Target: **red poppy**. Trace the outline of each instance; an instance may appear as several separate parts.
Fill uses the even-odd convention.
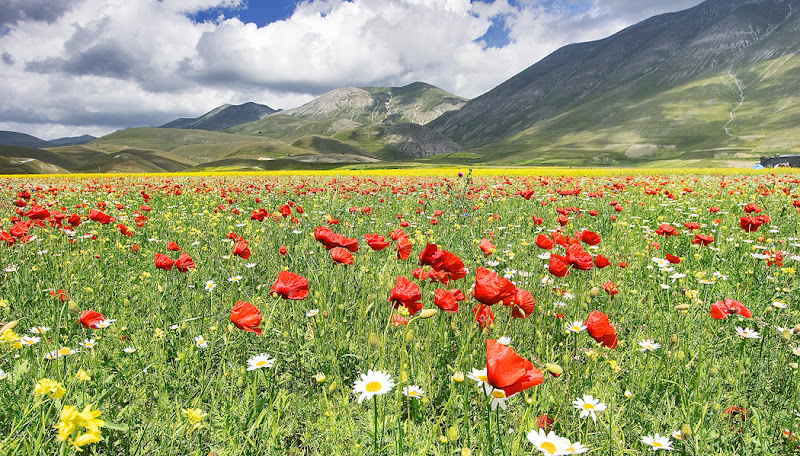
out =
[[[549,430],[554,423],[554,419],[550,417],[546,414],[542,414],[536,418],[537,427],[541,428],[545,430]]]
[[[483,252],[485,256],[486,257],[487,257],[496,250],[495,246],[487,239],[483,238],[480,242],[479,247]]]
[[[233,255],[241,257],[242,259],[246,259],[250,258],[251,254],[247,241],[240,241],[235,244],[235,246],[233,251]]]
[[[595,258],[594,263],[595,261],[595,266],[600,269],[602,269],[608,266],[610,266],[610,262],[607,258],[600,254],[598,254]]]
[[[174,264],[174,261],[163,253],[158,252],[154,254],[154,259],[156,268],[161,269],[167,271],[171,270]]]
[[[581,248],[580,244],[571,244],[566,248],[565,259],[574,268],[585,270],[591,269],[593,262],[592,256]]]
[[[600,236],[596,233],[588,230],[583,230],[579,236],[581,241],[589,245],[593,246],[599,244],[601,240]]]
[[[291,208],[286,204],[282,205],[281,205],[279,209],[279,213],[285,218],[289,217],[291,214]]]
[[[565,257],[555,254],[551,254],[549,260],[549,265],[548,269],[550,273],[557,277],[562,278],[569,274],[568,265],[570,264],[566,262]]]
[[[285,299],[296,300],[304,300],[309,291],[309,285],[307,280],[303,277],[288,271],[281,271],[278,275],[276,282],[272,285],[271,290]]]
[[[761,226],[762,222],[756,218],[748,216],[744,217],[740,217],[739,226],[746,232],[755,232]]]
[[[613,296],[619,293],[617,287],[613,282],[609,281],[602,284],[603,289],[605,290],[607,294],[611,296],[613,299]]]
[[[76,227],[80,225],[81,221],[80,217],[76,214],[71,214],[67,219],[71,226]]]
[[[535,225],[539,226],[542,225],[543,221],[544,221],[543,218],[538,217],[534,215],[532,215],[532,219]]]
[[[514,294],[510,300],[510,305],[512,306],[511,315],[514,318],[526,318],[531,315],[535,307],[535,300],[529,292],[521,288],[516,288]]]
[[[317,241],[323,244],[323,245],[328,251],[336,247],[341,247],[345,248],[351,252],[358,252],[358,243],[356,239],[352,238],[348,238],[341,234],[333,232],[329,227],[319,226],[314,229],[314,236]]]
[[[397,254],[397,258],[401,260],[406,260],[410,256],[412,248],[412,244],[410,240],[405,236],[400,236],[396,241],[396,246],[395,250]]]
[[[482,267],[476,268],[476,280],[473,292],[473,297],[480,302],[487,305],[491,305],[504,300],[512,298],[515,292],[516,288],[513,283]]]
[[[446,279],[453,280],[457,280],[463,278],[466,274],[465,266],[462,260],[457,256],[443,249],[439,249],[435,244],[428,243],[421,253],[418,260],[420,265],[430,265],[434,270],[446,273]]]
[[[129,237],[133,236],[133,232],[131,232],[127,226],[123,224],[118,224],[116,226],[122,235],[128,236]]]
[[[384,237],[377,234],[365,234],[363,235],[367,242],[368,246],[372,249],[376,251],[381,251],[389,245],[389,242],[384,239]]]
[[[535,244],[540,248],[549,250],[553,248],[554,246],[554,241],[549,238],[541,234],[539,234],[535,240]]]
[[[714,213],[719,212],[721,209],[718,207],[714,206],[709,208],[709,212]]]
[[[287,248],[285,246],[281,246],[279,249],[279,251],[280,255],[285,256],[287,253]]]
[[[674,255],[667,253],[665,256],[668,261],[672,264],[679,264],[681,261],[682,260],[678,257]]]
[[[0,231],[0,241],[1,241],[5,242],[7,247],[11,246],[16,242],[16,238],[6,231]]]
[[[477,304],[472,310],[476,321],[479,325],[481,329],[484,329],[492,326],[494,322],[492,310],[489,306],[482,304]]]
[[[743,209],[747,214],[754,212],[758,213],[762,211],[763,210],[756,205],[757,204],[751,203],[746,205]]]
[[[453,313],[457,312],[459,306],[458,302],[451,292],[447,290],[441,289],[436,289],[434,296],[434,304],[442,310],[446,312]]]
[[[562,226],[566,225],[569,221],[567,217],[563,214],[560,214],[557,218],[558,223]]]
[[[89,219],[97,222],[103,224],[107,224],[111,222],[112,218],[108,215],[96,209],[91,209],[89,215]]]
[[[694,222],[688,222],[684,223],[684,225],[688,230],[692,231],[696,229],[700,228],[700,226],[698,223]]]
[[[31,210],[30,210],[24,214],[32,220],[42,220],[46,219],[50,217],[50,212],[46,209],[38,205],[34,204]]]
[[[618,340],[616,335],[614,326],[610,324],[608,317],[602,312],[596,310],[591,312],[584,323],[587,327],[587,331],[591,337],[608,348],[616,348]]]
[[[61,302],[65,302],[68,297],[67,292],[61,289],[57,289],[55,290],[51,290],[49,294],[52,298],[60,300]]]
[[[259,310],[254,306],[248,302],[238,300],[231,310],[230,321],[238,328],[248,332],[253,332],[261,336],[262,330],[258,326],[262,323],[262,316]]]
[[[396,283],[390,293],[389,300],[393,302],[394,308],[397,308],[401,305],[405,306],[412,316],[417,312],[422,309],[421,297],[421,292],[418,286],[407,279],[403,276],[398,276]]]
[[[353,257],[351,253],[346,249],[342,247],[335,247],[330,251],[331,257],[335,263],[348,265],[353,263]]]
[[[195,265],[192,259],[186,252],[182,252],[178,259],[173,263],[179,272],[184,273],[188,272],[190,268],[191,269],[195,269]]]
[[[175,242],[169,241],[167,244],[167,250],[172,251],[178,251],[182,250],[180,248]]]
[[[530,200],[534,193],[534,190],[529,188],[523,191],[520,191],[519,194],[520,195],[527,200]]]
[[[679,232],[675,227],[668,224],[661,224],[657,230],[655,232],[660,235],[667,237],[677,235],[679,234]]]
[[[706,246],[714,242],[714,238],[711,236],[703,235],[695,233],[693,240],[692,238],[691,244],[698,244],[702,246]]]
[[[729,315],[738,314],[746,318],[751,318],[751,312],[739,301],[729,298],[725,298],[724,301],[718,301],[712,304],[710,311],[711,317],[715,319],[724,319]]]
[[[504,345],[493,339],[486,339],[486,346],[487,353],[486,362],[488,383],[495,388],[502,389],[507,397],[539,384],[543,383],[543,373],[534,367],[531,362],[521,357],[511,348]]]
[[[409,321],[404,317],[400,315],[396,314],[392,314],[390,318],[390,324],[393,326],[397,326],[408,325]]]
[[[131,252],[136,253],[138,253],[141,249],[141,248],[138,244],[134,243],[131,246]]]
[[[89,328],[89,327],[97,329],[97,324],[105,319],[101,314],[95,311],[91,310],[84,310],[80,316],[79,321],[83,326],[85,328]]]

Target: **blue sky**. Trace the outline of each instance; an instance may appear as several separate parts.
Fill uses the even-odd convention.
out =
[[[0,0],[0,70],[4,83],[0,85],[0,130],[22,131],[45,139],[85,134],[102,135],[127,127],[160,125],[179,117],[196,117],[224,103],[258,102],[280,110],[296,107],[332,89],[348,86],[400,86],[421,80],[470,99],[486,92],[559,48],[570,43],[600,39],[651,16],[694,6],[703,0],[160,0]]]

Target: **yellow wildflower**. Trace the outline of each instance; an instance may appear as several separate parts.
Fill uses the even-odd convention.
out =
[[[189,422],[192,426],[191,430],[195,430],[203,427],[202,420],[208,415],[201,409],[198,408],[194,409],[182,409],[183,414],[186,416]]]
[[[47,395],[54,399],[60,399],[64,395],[66,391],[61,384],[52,380],[47,378],[44,378],[38,381],[34,389],[34,393],[38,396],[42,396]]]

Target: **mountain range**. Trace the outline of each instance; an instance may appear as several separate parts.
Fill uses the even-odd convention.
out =
[[[333,90],[297,108],[281,111],[251,102],[239,106],[223,105],[199,117],[177,119],[158,128],[134,128],[113,133],[85,144],[56,147],[51,142],[35,143],[0,132],[0,144],[13,140],[15,145],[43,149],[59,157],[42,154],[34,160],[70,171],[150,171],[412,166],[451,164],[596,166],[603,165],[652,167],[742,165],[755,163],[758,156],[796,151],[800,148],[800,0],[708,0],[692,9],[652,17],[601,40],[564,46],[478,98],[467,100],[420,81],[403,87],[347,87]],[[0,157],[30,159],[34,152],[9,151],[0,145]]]

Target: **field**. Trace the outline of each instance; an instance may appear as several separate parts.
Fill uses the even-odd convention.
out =
[[[555,454],[642,455],[660,450],[689,455],[784,455],[799,451],[800,298],[796,274],[800,259],[800,175],[725,170],[718,173],[536,170],[464,170],[453,169],[216,175],[9,177],[0,180],[0,455],[490,455]]]

